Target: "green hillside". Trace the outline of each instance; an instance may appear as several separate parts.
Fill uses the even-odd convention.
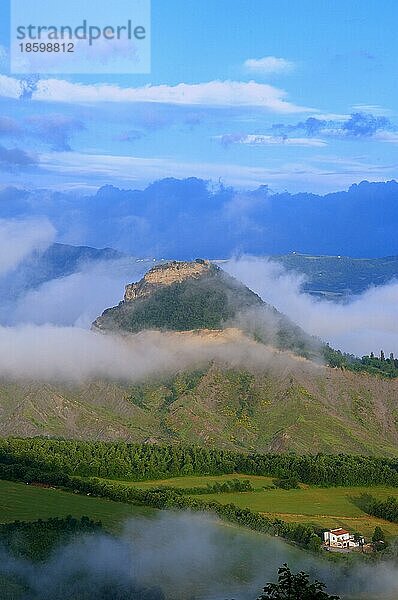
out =
[[[370,454],[398,456],[398,380],[387,380],[368,375],[314,366],[308,361],[297,359],[297,368],[287,368],[278,374],[271,371],[256,374],[241,370],[234,370],[212,365],[202,371],[180,373],[167,379],[133,385],[102,381],[86,383],[81,385],[0,383],[0,436],[17,435],[25,436],[44,435],[81,439],[126,440],[141,442],[195,443],[236,450],[317,452]]]

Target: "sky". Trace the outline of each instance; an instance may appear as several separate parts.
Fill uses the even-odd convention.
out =
[[[93,190],[107,183],[124,188],[140,188],[161,177],[198,177],[246,189],[268,184],[272,191],[308,191],[322,193],[344,189],[363,180],[384,181],[398,177],[397,65],[397,40],[392,24],[398,19],[398,4],[393,0],[384,0],[382,5],[374,0],[221,0],[151,0],[151,68],[149,74],[17,74],[10,71],[9,60],[10,28],[7,0],[3,0],[0,30],[0,185],[34,188]],[[89,19],[100,9],[90,2],[84,4]],[[66,9],[61,2],[52,2],[61,19]],[[15,0],[21,4],[31,5],[30,0]],[[82,4],[71,1],[69,7]]]

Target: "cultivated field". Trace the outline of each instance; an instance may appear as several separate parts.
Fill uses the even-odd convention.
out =
[[[280,489],[263,489],[272,485],[272,478],[257,476],[231,474],[220,476],[193,476],[141,482],[131,482],[130,485],[141,488],[149,488],[161,485],[183,488],[199,487],[236,478],[249,480],[256,491],[251,492],[243,492],[206,494],[198,496],[204,500],[215,500],[222,503],[232,503],[242,508],[246,507],[264,514],[290,522],[310,523],[314,525],[326,528],[344,527],[352,531],[358,531],[370,537],[376,525],[380,525],[388,536],[398,536],[398,525],[369,516],[356,506],[352,499],[363,493],[367,493],[382,499],[391,496],[398,498],[398,489],[380,486],[370,487],[347,487],[325,488],[312,487],[302,484],[299,489],[286,490]]]

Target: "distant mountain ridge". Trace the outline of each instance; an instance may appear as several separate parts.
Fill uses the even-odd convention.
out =
[[[75,246],[64,244],[54,243],[43,251],[36,250],[22,261],[16,268],[0,281],[0,294],[11,300],[28,290],[35,289],[46,282],[73,274],[91,263],[121,259],[123,254],[111,248],[98,249],[85,246]]]
[[[293,271],[306,275],[306,280],[302,286],[302,290],[313,295],[334,300],[346,299],[353,295],[360,294],[370,287],[384,285],[398,278],[398,256],[394,256],[378,258],[355,258],[344,256],[315,256],[302,254],[294,252],[287,255],[281,255],[271,256],[270,259],[279,263],[289,271]]]

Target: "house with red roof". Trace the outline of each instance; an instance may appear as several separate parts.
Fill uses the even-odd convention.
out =
[[[327,530],[323,534],[325,547],[326,546],[333,548],[340,548],[345,549],[356,548],[364,544],[364,538],[354,539],[353,535],[348,531],[342,528]]]

